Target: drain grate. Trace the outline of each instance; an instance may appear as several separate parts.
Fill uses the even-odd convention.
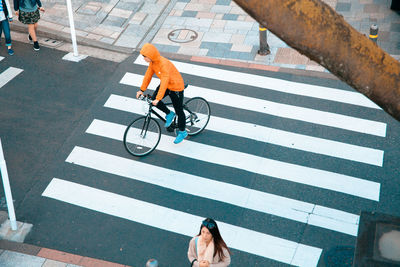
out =
[[[198,33],[192,30],[188,29],[178,29],[171,31],[168,35],[168,39],[173,42],[180,43],[187,43],[196,40],[198,36]]]
[[[48,47],[54,47],[52,48],[60,46],[62,43],[62,41],[57,40],[49,38],[45,38],[41,40],[40,39],[40,44]]]

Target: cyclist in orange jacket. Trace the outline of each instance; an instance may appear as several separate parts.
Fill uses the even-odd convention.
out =
[[[152,95],[152,104],[165,113],[166,113],[166,120],[165,127],[169,127],[177,114],[178,117],[178,127],[179,129],[178,134],[174,142],[176,144],[181,142],[188,134],[185,128],[185,116],[183,110],[183,102],[184,96],[183,92],[184,88],[184,82],[181,75],[172,62],[164,57],[162,57],[156,47],[152,44],[146,43],[141,50],[140,53],[149,64],[148,68],[145,74],[140,90],[137,92],[136,97],[139,98],[147,88],[154,73],[160,80],[160,84]],[[167,106],[162,101],[163,97],[169,95],[171,99],[175,112],[169,110]]]

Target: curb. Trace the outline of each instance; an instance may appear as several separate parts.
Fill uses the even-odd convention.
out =
[[[82,37],[77,35],[76,38],[78,45],[83,45],[98,48],[104,49],[116,52],[132,54],[131,53],[135,52],[135,49],[112,45],[108,44],[98,41]],[[41,37],[45,37],[71,43],[70,33],[58,31],[45,27],[41,27],[40,24],[37,31],[37,35]],[[28,27],[16,20],[13,24],[12,30],[20,33],[24,33],[28,34]]]
[[[20,243],[6,240],[0,240],[0,249],[15,252],[33,256],[42,258],[54,261],[62,262],[68,264],[72,264],[85,267],[101,266],[104,267],[131,267],[131,266],[120,264],[114,263],[107,261],[86,257],[64,252],[51,249],[44,248],[24,243]]]

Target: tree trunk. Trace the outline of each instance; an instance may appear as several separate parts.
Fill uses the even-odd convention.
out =
[[[323,66],[342,80],[366,96],[398,120],[400,120],[400,63],[393,58],[374,43],[347,23],[342,16],[336,13],[331,7],[319,0],[233,0],[252,17],[290,46]]]

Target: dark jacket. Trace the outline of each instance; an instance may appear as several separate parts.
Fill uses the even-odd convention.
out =
[[[6,0],[2,0],[3,10],[4,13],[6,18],[10,18],[8,17],[12,18],[12,13],[10,17],[9,15],[10,15],[8,11],[9,11],[9,7],[7,7],[7,5],[5,1]],[[10,11],[11,13],[11,10]]]
[[[37,6],[42,7],[41,1],[39,0],[14,0],[14,10],[17,11],[21,8],[20,7],[24,8],[26,6],[25,3],[26,1],[30,1],[32,5],[32,6],[39,5]]]

